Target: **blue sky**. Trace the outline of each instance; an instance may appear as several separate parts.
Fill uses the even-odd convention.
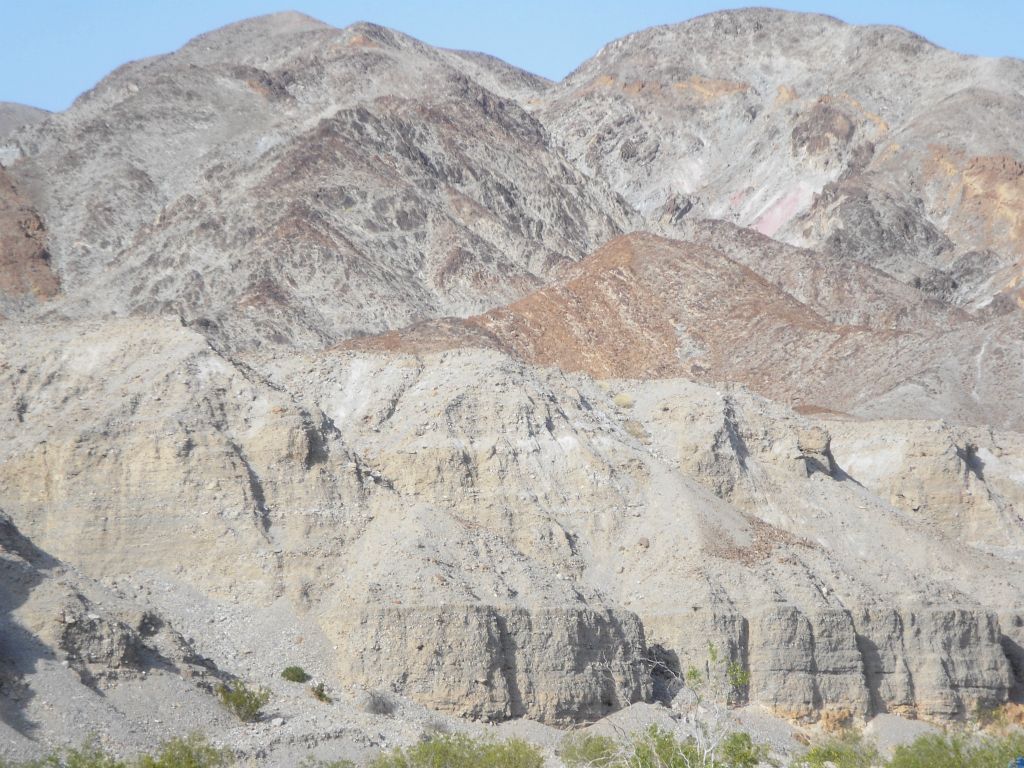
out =
[[[406,0],[49,0],[0,0],[0,101],[16,101],[59,111],[117,66],[127,61],[174,50],[195,35],[243,18],[281,10],[296,9],[340,27],[361,19],[393,27],[436,45],[485,51],[533,72],[558,80],[611,39],[648,26],[681,21],[711,11],[754,4],[826,13],[854,23],[886,23],[906,27],[947,48],[971,54],[1024,57],[1024,0],[832,0],[737,3],[696,0],[632,0],[627,2],[603,0],[438,0],[419,2]]]

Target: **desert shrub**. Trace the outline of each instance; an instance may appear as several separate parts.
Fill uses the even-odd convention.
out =
[[[647,732],[635,738],[632,753],[623,764],[623,768],[689,768],[702,765],[698,751],[692,739],[678,740],[672,733],[657,727],[651,727]]]
[[[953,766],[957,768],[969,768],[968,755],[970,746],[967,738],[963,735],[925,734],[909,744],[896,747],[891,764],[900,768],[910,768],[927,765],[931,768],[945,768]]]
[[[568,739],[559,752],[568,768],[754,768],[768,759],[768,747],[756,744],[747,733],[733,732],[725,735],[712,752],[701,748],[694,737],[681,738],[669,731],[653,726],[624,743],[603,736],[587,736]]]
[[[0,755],[0,768],[65,768],[69,766],[76,768],[127,768],[126,764],[113,758],[97,745],[94,740],[89,739],[80,747],[53,751],[49,755],[35,760],[20,761],[8,760]]]
[[[81,747],[66,749],[52,754],[37,763],[29,763],[28,766],[43,766],[57,768],[127,768],[127,764],[115,758],[100,747],[93,739],[89,739]]]
[[[164,742],[155,756],[144,755],[127,762],[116,759],[96,744],[95,740],[89,739],[81,747],[58,750],[41,759],[22,762],[6,761],[0,757],[0,768],[225,768],[235,763],[230,751],[214,748],[201,735],[193,734],[186,738],[174,738]]]
[[[1008,702],[997,706],[979,704],[975,711],[975,720],[982,729],[998,734],[1004,734],[1013,729],[1024,728],[1024,704],[1013,702]]]
[[[584,736],[570,736],[563,743],[559,751],[560,756],[568,768],[614,768],[621,763],[621,748],[618,742],[610,737],[597,735],[588,735]]]
[[[968,750],[969,764],[972,768],[978,766],[1002,766],[1007,765],[1018,756],[1024,756],[1024,733],[1018,730],[996,737],[977,737]],[[894,755],[893,765],[896,764]]]
[[[615,405],[621,408],[626,409],[632,408],[635,404],[635,399],[630,394],[623,392],[619,392],[612,398]]]
[[[298,764],[298,768],[355,768],[355,764],[347,760],[342,760],[328,761],[308,756]]]
[[[173,738],[163,743],[155,756],[142,756],[136,763],[136,768],[222,768],[233,765],[233,756],[229,750],[215,748],[204,738],[196,733],[184,738]]]
[[[537,749],[523,741],[514,739],[502,742],[493,742],[475,739],[461,734],[451,735],[440,735],[405,749],[396,749],[389,753],[380,756],[370,763],[370,768],[543,768],[544,762],[543,757]]]
[[[841,738],[832,740],[812,747],[806,754],[794,761],[793,765],[797,768],[869,768],[881,764],[881,759],[877,749],[872,743],[866,741],[856,733],[850,732]]]
[[[288,666],[281,672],[281,677],[290,682],[300,683],[304,683],[310,680],[311,676],[301,667],[297,666]]]
[[[728,768],[754,768],[768,759],[768,745],[756,744],[748,733],[742,732],[732,732],[724,739],[719,747],[717,758],[719,764]]]
[[[1024,755],[1024,734],[1018,731],[997,737],[983,736],[969,736],[961,734],[925,734],[909,744],[897,747],[889,764],[890,768],[984,768],[990,766],[1004,767],[1018,756]]]
[[[734,691],[744,691],[749,687],[750,681],[750,673],[739,661],[732,661],[727,665],[726,672],[729,684]]]
[[[310,686],[310,694],[319,701],[330,704],[333,700],[327,693],[323,682],[320,682]]]
[[[259,718],[260,710],[270,701],[270,692],[264,688],[249,688],[243,681],[235,681],[230,684],[220,684],[217,688],[217,694],[223,706],[233,713],[243,722],[254,722]]]

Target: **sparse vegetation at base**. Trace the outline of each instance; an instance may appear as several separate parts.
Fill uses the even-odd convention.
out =
[[[136,764],[136,768],[223,768],[234,764],[234,758],[229,750],[216,748],[200,735],[194,734],[184,738],[176,738],[165,742],[155,756],[142,756]]]
[[[868,768],[882,764],[882,759],[876,747],[856,733],[851,731],[841,737],[812,747],[807,753],[795,760],[793,764],[798,768]]]
[[[308,757],[298,764],[298,768],[356,768],[353,762],[346,760],[327,761],[311,757]]]
[[[724,737],[713,750],[703,749],[695,738],[678,736],[661,728],[653,727],[623,742],[603,736],[589,736],[567,740],[559,754],[569,768],[754,768],[768,759],[768,747],[755,743],[747,733],[733,732]]]
[[[794,768],[986,768],[993,767],[1002,768],[1019,756],[1024,756],[1024,731],[1015,730],[998,736],[981,734],[943,733],[922,735],[909,744],[897,747],[889,760],[884,759],[873,745],[859,736],[852,734],[811,748],[805,755],[793,761]]]
[[[117,759],[92,740],[87,741],[80,747],[57,750],[38,760],[18,762],[7,761],[0,757],[0,768],[225,768],[234,764],[234,757],[229,750],[213,747],[202,735],[194,734],[184,738],[178,737],[165,741],[154,755],[145,755],[126,761]]]
[[[217,688],[217,694],[223,706],[233,713],[243,722],[255,722],[259,717],[261,709],[270,701],[270,692],[265,688],[249,688],[243,681],[235,681],[229,684],[220,684]]]
[[[462,734],[442,734],[405,749],[398,749],[377,758],[369,764],[369,768],[543,768],[544,762],[542,755],[534,746],[517,739],[501,742],[494,742],[472,738]]]
[[[949,734],[931,734],[920,737],[911,744],[896,748],[887,768],[986,768],[993,765],[1002,768],[1019,756],[1024,756],[1024,732],[1016,731],[1000,736]]]
[[[289,682],[304,683],[310,680],[311,676],[300,666],[288,666],[281,672],[281,677]]]

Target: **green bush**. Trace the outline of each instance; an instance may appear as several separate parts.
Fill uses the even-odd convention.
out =
[[[174,738],[164,742],[155,756],[142,756],[132,761],[127,762],[116,759],[100,747],[90,738],[81,747],[58,750],[39,760],[20,762],[9,762],[0,757],[0,768],[226,768],[234,763],[233,757],[229,751],[214,748],[201,736],[195,734],[185,738]]]
[[[249,688],[243,681],[236,681],[230,684],[220,684],[217,688],[217,694],[225,708],[232,712],[243,722],[254,722],[259,718],[260,710],[270,701],[270,692],[265,688]]]
[[[230,751],[213,747],[202,737],[195,733],[185,738],[175,738],[163,743],[158,753],[154,756],[142,756],[137,763],[137,768],[224,768],[233,764],[234,760]]]
[[[612,768],[620,763],[620,755],[621,749],[619,743],[610,737],[597,735],[587,735],[585,736],[570,736],[562,744],[559,753],[564,763],[570,768]]]
[[[680,739],[670,732],[653,726],[643,733],[635,735],[630,743],[624,745],[611,738],[603,736],[570,737],[559,752],[568,768],[695,768],[700,765],[709,768],[754,768],[768,759],[767,746],[755,744],[748,734],[741,732],[727,734],[718,746],[714,758],[705,760],[693,739]]]
[[[20,768],[128,768],[127,763],[118,760],[101,748],[91,737],[84,742],[82,746],[77,748],[69,748],[53,752],[48,756],[38,761],[16,764]]]
[[[370,768],[543,768],[544,760],[537,749],[523,741],[515,739],[503,742],[493,742],[475,739],[462,734],[452,735],[440,735],[406,749],[397,749],[385,755],[381,755],[370,763]]]
[[[718,756],[719,763],[730,768],[755,768],[761,763],[767,761],[769,751],[767,745],[755,744],[750,735],[744,732],[733,732],[726,737],[719,747]]]
[[[304,683],[310,680],[311,676],[302,668],[298,666],[288,666],[281,672],[281,677],[290,682],[300,683]]]
[[[833,740],[813,747],[802,757],[794,761],[793,765],[797,768],[867,768],[883,764],[883,762],[875,746],[858,735],[852,732],[839,739]]]
[[[897,747],[889,764],[890,768],[978,768],[1002,768],[1018,756],[1024,756],[1024,733],[1018,731],[998,737],[980,736],[971,737],[960,734],[928,734],[920,737],[910,744]]]
[[[679,740],[672,733],[653,726],[643,736],[636,738],[633,747],[633,753],[622,768],[630,768],[690,768],[703,765],[693,740]]]

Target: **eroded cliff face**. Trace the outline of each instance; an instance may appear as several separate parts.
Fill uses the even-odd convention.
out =
[[[1,386],[20,407],[5,414],[0,504],[37,545],[97,576],[118,577],[137,569],[158,572],[211,596],[234,596],[266,605],[283,598],[316,621],[337,646],[334,665],[342,679],[373,689],[393,690],[437,709],[485,720],[524,716],[555,724],[594,719],[635,701],[651,701],[653,661],[670,659],[677,672],[704,661],[708,641],[751,672],[745,700],[805,721],[829,715],[862,719],[885,710],[945,720],[1006,699],[1016,682],[1005,647],[1013,640],[993,613],[1019,596],[1019,578],[990,557],[992,507],[957,501],[960,517],[916,515],[889,491],[890,476],[922,479],[936,507],[944,508],[943,486],[962,491],[965,461],[948,457],[941,427],[934,459],[919,459],[926,446],[899,454],[874,475],[855,460],[893,432],[895,422],[808,419],[738,388],[724,393],[684,380],[596,382],[584,376],[528,366],[500,352],[468,349],[426,354],[329,352],[299,356],[226,357],[176,320],[80,324],[41,349],[28,330],[6,335]],[[1020,488],[1013,464],[990,461],[985,475],[969,474],[973,497],[999,495],[1009,516]],[[981,455],[1019,438],[993,431]]]
[[[643,627],[636,615],[628,611],[582,607],[532,608],[480,604],[460,605],[395,606],[386,605],[367,607],[349,623],[341,655],[343,673],[372,687],[390,688],[401,678],[401,691],[433,708],[467,717],[500,720],[524,716],[544,722],[564,725],[595,720],[632,703],[651,700],[652,683]]]

